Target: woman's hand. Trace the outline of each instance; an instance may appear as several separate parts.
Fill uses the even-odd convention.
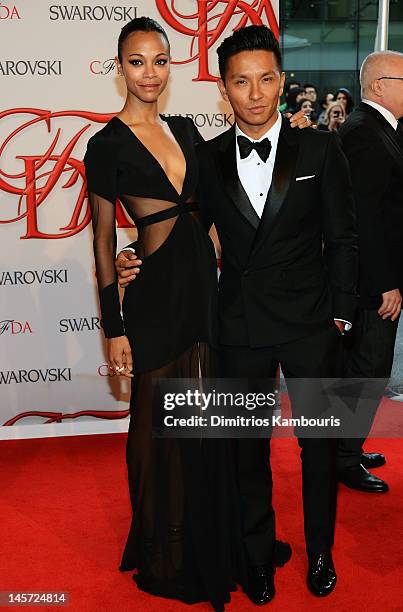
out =
[[[107,339],[108,347],[108,363],[110,370],[114,370],[117,375],[132,378],[133,363],[132,354],[129,342],[127,336],[120,336],[118,337]]]

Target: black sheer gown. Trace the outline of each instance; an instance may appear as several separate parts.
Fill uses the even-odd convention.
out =
[[[165,439],[152,437],[153,381],[158,378],[216,376],[217,275],[215,253],[194,199],[198,178],[195,148],[201,137],[191,120],[180,117],[161,117],[181,148],[186,161],[186,172],[181,193],[176,190],[159,163],[125,123],[116,117],[89,140],[84,160],[93,222],[95,260],[104,333],[107,338],[127,335],[132,349],[134,363],[126,457],[133,518],[120,566],[120,570],[138,570],[133,576],[139,588],[155,595],[179,599],[187,603],[210,600],[215,610],[221,610],[244,573],[233,457],[227,440]],[[125,291],[121,312],[114,262],[116,253],[115,204],[118,197],[138,228],[137,254],[143,261],[141,272]]]

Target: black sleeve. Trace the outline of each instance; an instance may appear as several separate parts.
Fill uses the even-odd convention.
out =
[[[211,171],[209,154],[206,144],[201,143],[196,149],[196,152],[199,169],[199,174],[197,190],[197,200],[199,204],[199,208],[204,226],[207,232],[208,232],[213,224],[213,215],[211,209],[211,200],[212,196],[210,186],[214,176]]]
[[[336,133],[330,131],[322,170],[321,181],[322,200],[323,204],[322,217],[323,242],[324,246],[323,253],[328,275],[332,296],[334,318],[342,319],[352,322],[358,302],[357,286],[358,280],[358,245],[356,227],[355,207],[348,164],[347,160],[341,149],[339,138]]]
[[[387,229],[387,194],[390,172],[390,166],[381,141],[373,131],[365,127],[361,126],[342,134],[342,146],[349,163],[357,212],[357,221],[360,256],[360,272],[362,284],[368,287],[370,295],[375,296],[399,287],[399,277],[394,262],[394,258],[391,252]]]
[[[137,241],[135,241],[127,245],[120,250],[120,252],[124,250],[129,248],[134,249],[135,252],[137,248]]]
[[[116,189],[116,157],[111,149],[110,143],[94,137],[88,143],[84,160],[87,182],[88,196],[92,215],[93,243],[96,271],[103,329],[106,338],[118,337],[125,334],[121,312],[117,277],[114,264],[115,260],[117,240],[116,233],[115,207],[117,198]]]

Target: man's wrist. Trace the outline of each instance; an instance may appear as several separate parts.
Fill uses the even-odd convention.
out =
[[[338,321],[344,323],[344,330],[345,332],[350,330],[352,327],[352,323],[346,320],[338,318],[335,318],[334,321]]]
[[[120,252],[126,251],[130,251],[134,253],[135,254],[136,252],[134,248],[130,247],[124,247]]]

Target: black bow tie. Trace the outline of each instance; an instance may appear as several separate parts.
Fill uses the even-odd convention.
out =
[[[253,142],[244,136],[240,135],[237,138],[237,142],[239,147],[240,155],[241,159],[247,158],[254,148],[263,162],[266,162],[270,154],[271,148],[271,143],[267,137],[262,140],[258,142]]]

